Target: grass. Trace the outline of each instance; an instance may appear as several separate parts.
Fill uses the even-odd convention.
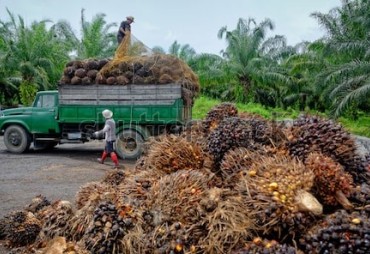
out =
[[[262,116],[268,119],[273,119],[275,118],[279,120],[286,119],[295,119],[300,113],[300,111],[292,109],[285,110],[276,108],[266,108],[259,104],[251,103],[245,104],[237,103],[236,105],[239,111],[239,112],[243,112],[254,113]],[[357,135],[363,136],[370,137],[370,116],[360,115],[359,120],[351,120],[347,118],[339,118],[338,122],[342,124],[342,126],[350,132]],[[196,99],[194,104],[192,113],[193,119],[203,119],[211,108],[221,103],[221,101],[219,100],[208,98],[204,96],[201,96]],[[324,114],[312,111],[311,110],[310,114],[318,114],[322,116],[326,116]]]
[[[338,121],[347,129],[352,133],[357,135],[369,137],[370,139],[370,116],[360,116],[358,120],[353,120],[345,118],[339,118],[339,120]]]

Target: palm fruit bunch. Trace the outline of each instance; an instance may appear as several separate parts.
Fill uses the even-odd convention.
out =
[[[245,241],[253,236],[255,228],[253,217],[254,211],[246,211],[243,201],[240,196],[233,195],[225,190],[221,189],[217,192],[214,188],[204,194],[204,199],[202,200],[203,206],[207,211],[200,224],[205,226],[201,236],[196,250],[201,249],[201,253],[229,253],[234,249],[243,247]],[[213,204],[212,207],[208,205]]]
[[[259,237],[255,237],[252,241],[246,242],[244,247],[233,251],[232,250],[231,254],[253,254],[257,253],[270,254],[296,254],[297,252],[296,248],[287,244],[282,244],[275,240],[273,240],[263,239]]]
[[[178,170],[186,170],[201,169],[204,167],[206,159],[204,154],[202,153],[202,149],[197,145],[193,143],[187,141],[182,137],[177,136],[173,135],[161,135],[156,141],[151,144],[151,147],[146,159],[146,163],[157,169],[169,174]]]
[[[286,138],[285,134],[283,131],[283,124],[278,124],[275,120],[271,121],[264,118],[258,115],[254,114],[242,113],[244,114],[239,114],[239,117],[246,120],[251,126],[253,131],[252,133],[252,137],[254,141],[261,144],[266,145],[280,146],[285,144]]]
[[[80,60],[71,61],[67,63],[62,77],[60,81],[59,80],[60,84],[71,84],[75,85],[84,84],[84,85],[95,84],[98,72],[110,61],[107,59],[103,59],[99,60],[95,59],[87,59],[82,61]]]
[[[204,211],[201,209],[199,204],[207,187],[208,176],[196,170],[180,170],[169,175],[165,175],[155,182],[149,191],[147,200],[143,206],[145,210],[142,215],[143,221],[142,229],[146,232],[144,238],[145,240],[140,248],[146,249],[150,253],[170,253],[175,248],[180,253],[186,253],[193,249],[199,240],[206,232],[203,226],[197,224],[204,215]],[[176,230],[170,230],[170,232],[164,230],[166,226],[174,225]],[[177,247],[172,243],[179,243]]]
[[[209,134],[208,139],[208,147],[209,151],[214,158],[215,164],[218,165],[220,164],[226,152],[236,147],[243,147],[253,149],[254,145],[252,134],[253,130],[251,125],[249,125],[247,121],[238,117],[231,117],[223,119],[215,129]]]
[[[122,170],[111,170],[113,171],[109,171],[105,174],[104,178],[101,182],[110,186],[117,186],[121,184],[124,181],[125,177],[125,172]]]
[[[232,117],[236,117],[238,114],[238,110],[235,104],[228,102],[224,102],[222,103],[217,105],[212,108],[208,111],[206,116],[203,122],[204,128],[204,133],[208,133],[217,127],[220,122],[225,118]]]
[[[89,182],[82,186],[81,186],[76,195],[75,201],[76,207],[77,209],[81,209],[83,207],[90,201],[96,197],[108,192],[108,193],[112,191],[112,187],[105,183],[99,182]],[[94,196],[94,198],[91,197]]]
[[[232,189],[234,188],[235,184],[243,175],[247,173],[249,168],[252,164],[254,159],[253,157],[257,154],[262,155],[267,155],[267,152],[263,148],[261,144],[261,148],[255,151],[251,151],[248,149],[243,147],[239,147],[229,150],[225,155],[221,163],[220,168],[223,183],[223,187],[226,187]],[[258,146],[258,144],[255,145]]]
[[[186,127],[182,133],[179,135],[184,139],[189,142],[194,143],[198,146],[203,150],[203,153],[207,153],[208,148],[207,143],[207,137],[209,133],[205,132],[204,125],[205,125],[203,120],[197,120],[187,123]]]
[[[152,214],[155,225],[159,225],[162,223],[167,221],[172,222],[192,223],[198,220],[200,215],[200,211],[197,207],[202,198],[202,194],[207,188],[208,190],[207,184],[209,180],[209,176],[199,171],[193,170],[180,170],[169,175],[166,175],[157,180],[150,189],[148,195],[147,201],[144,208]]]
[[[129,217],[122,217],[116,207],[112,202],[101,202],[96,208],[94,212],[94,217],[87,229],[87,230],[82,239],[84,243],[86,248],[93,253],[97,253],[101,254],[106,253],[123,253],[123,248],[121,240],[124,236],[130,229],[134,227],[134,221]]]
[[[30,204],[25,207],[24,210],[31,212],[35,214],[44,208],[52,204],[50,202],[45,196],[41,195],[38,195],[32,199]]]
[[[306,159],[310,152],[320,152],[332,158],[343,166],[346,171],[351,174],[355,182],[358,183],[366,182],[368,178],[368,173],[361,162],[361,157],[358,155],[355,141],[351,134],[344,129],[341,125],[332,120],[321,118],[317,116],[311,116],[303,115],[294,120],[288,136],[289,141],[287,145],[290,152],[293,156],[296,156],[303,161]]]
[[[315,177],[314,183],[313,194],[318,197],[321,202],[326,205],[333,206],[340,204],[346,209],[352,209],[353,205],[349,202],[348,197],[350,196],[354,189],[352,176],[349,173],[345,172],[342,166],[331,158],[320,153],[315,152],[308,155],[307,159],[305,160],[305,164],[306,168],[310,170],[314,173]]]
[[[162,171],[151,168],[146,170],[129,172],[124,182],[117,187],[117,194],[118,200],[115,202],[120,204],[138,207],[141,207],[148,197],[148,194],[151,188],[154,184],[156,182],[162,177],[167,174]]]
[[[323,211],[323,207],[312,194],[309,193],[314,183],[314,175],[312,171],[306,169],[303,164],[299,161],[283,155],[267,156],[260,155],[258,153],[249,155],[253,162],[245,174],[236,185],[236,189],[242,197],[246,206],[246,210],[255,212],[255,220],[257,225],[258,231],[266,235],[278,233],[278,237],[288,234],[293,235],[298,232],[303,233],[306,228],[313,220],[315,215],[320,215]]]
[[[368,215],[363,211],[357,211],[349,213],[345,210],[338,210],[333,213],[328,215],[321,221],[315,225],[298,241],[300,249],[301,249],[306,253],[370,253],[370,221]]]
[[[187,253],[185,252],[193,253],[195,249],[195,245],[190,245],[186,238],[187,234],[186,229],[181,222],[176,222],[172,223],[170,222],[166,222],[161,225],[155,226],[153,230],[149,232],[145,237],[145,241],[142,242],[142,253]]]
[[[362,159],[362,163],[363,167],[364,168],[366,172],[370,172],[370,153],[369,153],[365,155],[364,155]]]
[[[115,190],[112,186],[105,184],[96,182],[92,182],[85,185],[79,190],[76,201],[76,204],[78,208],[73,217],[68,221],[68,225],[69,237],[73,240],[77,241],[81,239],[86,232],[87,228],[90,224],[93,219],[95,210],[98,205],[103,202],[111,202],[117,199],[117,194]]]
[[[72,205],[69,201],[59,200],[54,202],[49,206],[39,212],[38,216],[42,222],[42,229],[39,235],[38,240],[46,240],[51,239],[57,236],[64,236],[69,233],[68,222],[74,214]]]
[[[34,243],[40,232],[42,227],[41,221],[37,219],[33,213],[22,210],[23,211],[15,211],[4,217],[4,221],[6,224],[3,228],[3,233],[0,235],[4,235],[6,240],[6,245],[12,248],[16,247],[25,246]]]
[[[363,208],[362,209],[370,214],[370,188],[369,184],[365,183],[362,184],[357,186],[356,186],[351,194],[349,198],[350,202],[354,205],[355,208],[359,209]]]

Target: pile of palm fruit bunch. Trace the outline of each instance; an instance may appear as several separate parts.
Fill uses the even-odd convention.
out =
[[[38,227],[22,246],[18,244],[20,240],[9,233],[9,221],[19,221],[13,213],[0,221],[0,237],[13,243],[8,247],[18,247],[18,253],[46,253],[57,245],[62,246],[63,252],[48,252],[55,253],[230,253],[238,254],[267,253],[370,253],[370,188],[368,179],[369,157],[359,155],[352,136],[336,123],[322,118],[306,116],[298,118],[292,125],[288,126],[251,114],[240,113],[232,103],[221,103],[210,110],[204,120],[194,122],[180,135],[165,134],[147,141],[145,152],[132,168],[109,171],[103,179],[83,185],[76,195],[74,203],[63,201],[48,202],[40,196],[27,206],[22,214],[33,213]]]
[[[68,62],[65,67],[63,77],[59,80],[60,85],[70,84],[75,85],[88,85],[92,84],[113,85],[144,84],[150,85],[153,84],[172,84],[170,83],[180,84],[182,88],[182,95],[186,105],[192,105],[194,97],[198,94],[200,89],[198,77],[185,62],[173,55],[158,54],[147,56],[126,56],[120,59],[104,59],[100,60],[96,59],[76,60]]]

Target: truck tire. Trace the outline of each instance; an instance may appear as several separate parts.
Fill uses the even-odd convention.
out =
[[[22,153],[28,150],[30,146],[31,142],[31,138],[29,134],[23,127],[16,125],[12,125],[8,127],[7,127],[4,134],[4,141],[5,145],[10,152],[15,153]]]
[[[143,151],[144,141],[143,137],[136,131],[130,129],[126,129],[119,133],[118,138],[116,142],[116,151],[119,156],[123,159],[136,159],[140,157]]]

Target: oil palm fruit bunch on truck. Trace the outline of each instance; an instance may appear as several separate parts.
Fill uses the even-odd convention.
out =
[[[5,110],[1,112],[0,121],[0,134],[4,136],[4,143],[9,151],[15,153],[22,153],[28,150],[32,143],[35,148],[46,149],[65,143],[83,143],[92,140],[94,132],[102,128],[104,124],[104,119],[101,113],[104,109],[112,110],[116,123],[118,139],[116,143],[116,151],[121,158],[134,159],[141,155],[143,144],[150,136],[155,136],[167,132],[179,132],[191,117],[191,108],[193,104],[193,99],[199,91],[199,83],[198,78],[186,63],[176,57],[162,54],[156,54],[149,56],[128,56],[120,59],[106,60],[91,59],[80,61],[72,61],[67,63],[62,76],[58,85],[58,90],[38,92],[32,106]]]

